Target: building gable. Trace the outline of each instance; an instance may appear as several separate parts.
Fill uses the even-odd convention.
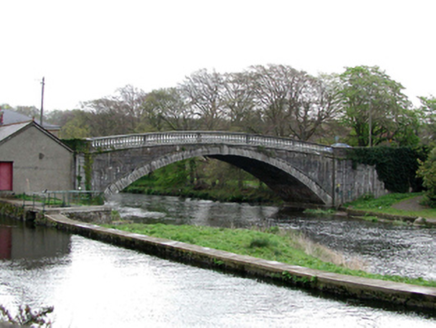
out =
[[[33,121],[28,121],[26,122],[18,123],[0,126],[0,147],[4,143],[10,140],[10,139],[32,127],[34,127],[42,133],[64,148],[71,152],[73,152],[68,146],[61,142],[61,140],[40,126],[40,125]]]
[[[0,163],[2,163],[2,175],[10,180],[4,180],[4,184],[0,187],[4,190],[10,190],[15,193],[39,192],[43,190],[70,190],[74,188],[74,160],[73,151],[59,140],[59,139],[33,121],[25,123],[20,123],[0,126]]]

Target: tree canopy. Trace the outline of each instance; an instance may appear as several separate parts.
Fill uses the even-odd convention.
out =
[[[406,96],[403,92],[404,88],[401,84],[393,80],[383,71],[378,67],[359,66],[355,67],[348,67],[345,72],[340,75],[340,82],[339,86],[342,97],[343,105],[343,112],[342,119],[343,123],[350,128],[356,146],[367,146],[378,145],[383,142],[395,140],[395,139],[402,140],[405,134],[410,133],[406,129],[413,120],[413,112],[410,111],[411,104]]]
[[[61,125],[61,137],[68,138],[100,136],[131,133],[176,130],[212,130],[235,131],[292,138],[304,141],[333,143],[339,140],[355,146],[393,145],[400,146],[417,145],[420,141],[430,145],[436,136],[435,121],[436,100],[432,97],[420,97],[422,107],[414,108],[404,92],[404,87],[393,79],[377,66],[365,66],[347,67],[342,74],[319,74],[315,76],[287,65],[255,65],[243,71],[224,74],[204,69],[195,72],[188,76],[176,86],[146,92],[130,85],[117,89],[114,94],[102,98],[82,102],[80,109],[64,111],[53,111],[46,114],[47,120],[54,124]],[[17,110],[32,114],[37,109],[21,107]]]
[[[415,189],[415,154],[418,144],[433,145],[436,138],[436,99],[432,96],[420,97],[421,107],[414,108],[404,92],[404,87],[376,66],[362,66],[348,67],[340,74],[319,74],[315,76],[287,65],[254,65],[243,71],[222,74],[204,69],[192,73],[177,85],[146,92],[131,85],[117,89],[114,94],[102,98],[82,102],[79,109],[47,112],[45,116],[48,122],[61,126],[60,138],[71,139],[111,135],[163,131],[214,130],[242,132],[291,138],[300,140],[330,144],[340,141],[355,146],[365,147],[383,145],[385,149],[355,149],[362,152],[365,163],[372,165],[382,158],[382,164],[376,164],[379,169],[391,176],[395,169],[386,164],[399,165],[404,164],[404,157],[412,160],[401,172],[407,169],[408,179],[406,184],[397,186],[394,178],[389,188],[399,190]],[[242,186],[243,176],[240,170],[213,164],[214,160],[191,159],[173,167],[176,173],[175,177],[184,183],[189,180],[192,185],[205,184],[201,174],[206,169],[215,173],[209,184],[223,183],[226,177],[237,176],[238,186]],[[419,173],[429,191],[429,198],[434,199],[434,151],[428,162],[422,161]],[[19,106],[15,110],[30,116],[37,116],[39,111],[34,107]],[[410,152],[396,163],[387,155],[391,151]],[[11,108],[7,104],[2,108]]]

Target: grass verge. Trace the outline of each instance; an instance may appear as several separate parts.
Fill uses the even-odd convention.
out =
[[[217,228],[201,226],[181,225],[180,226],[160,224],[147,225],[143,224],[124,224],[120,225],[104,225],[107,227],[135,233],[178,241],[249,256],[325,271],[355,276],[392,281],[424,286],[436,287],[436,281],[427,281],[421,278],[413,279],[405,277],[371,274],[361,270],[355,270],[346,267],[347,263],[337,254],[321,246],[308,242],[303,236],[290,232],[284,232],[276,228],[265,231],[251,229],[237,229]]]
[[[376,213],[382,213],[401,216],[421,217],[426,218],[436,218],[436,209],[430,208],[419,210],[414,210],[413,208],[409,210],[398,209],[391,207],[396,203],[409,199],[421,196],[423,193],[392,193],[376,198],[370,196],[366,196],[362,197],[355,201],[345,204],[344,203],[344,207],[353,209],[358,210],[371,212]]]

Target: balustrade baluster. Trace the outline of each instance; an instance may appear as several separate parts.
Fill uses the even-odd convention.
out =
[[[312,152],[329,152],[328,147],[320,145],[283,138],[268,136],[261,136],[245,134],[233,133],[205,132],[171,132],[169,133],[158,133],[127,135],[116,137],[96,138],[95,140],[89,139],[90,148],[96,150],[125,149],[131,147],[139,147],[147,145],[170,144],[193,144],[216,143],[248,145],[252,145],[292,150]]]

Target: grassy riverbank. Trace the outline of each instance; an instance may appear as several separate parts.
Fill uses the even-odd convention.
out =
[[[363,265],[355,261],[346,262],[341,255],[309,241],[297,233],[279,230],[278,228],[271,228],[264,231],[245,229],[231,229],[184,225],[179,226],[159,224],[146,225],[142,224],[123,224],[121,225],[105,225],[108,227],[150,236],[169,239],[211,248],[254,257],[331,272],[356,276],[400,282],[418,285],[436,287],[436,281],[426,281],[422,279],[412,279],[404,277],[370,274],[362,270],[351,269],[353,267],[359,267]]]
[[[343,207],[364,212],[376,213],[380,213],[401,216],[419,217],[431,219],[436,219],[436,209],[420,204],[420,201],[422,197],[422,193],[392,193],[378,198],[374,198],[371,196],[363,197],[355,201],[345,204]]]

